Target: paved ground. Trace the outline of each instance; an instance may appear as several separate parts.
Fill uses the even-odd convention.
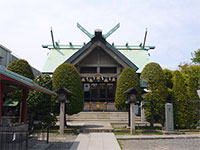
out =
[[[200,150],[200,139],[158,139],[154,140],[119,140],[123,148],[123,150]]]
[[[79,134],[75,141],[74,142],[70,150],[120,150],[120,147],[116,139],[114,134],[112,133],[91,133],[87,134]]]
[[[70,135],[66,134],[62,135],[56,134],[50,134],[49,138],[49,142],[47,145],[46,141],[35,141],[33,146],[30,148],[28,149],[33,150],[45,150],[43,149],[50,150],[69,150],[72,145],[74,140],[76,139],[77,135]]]
[[[50,141],[49,142],[53,145],[48,149],[51,150],[60,150],[58,149],[62,150],[60,149],[65,150],[69,150],[72,145],[74,140],[76,139],[77,135],[70,135],[64,134],[66,135],[61,135],[51,134],[50,139]]]

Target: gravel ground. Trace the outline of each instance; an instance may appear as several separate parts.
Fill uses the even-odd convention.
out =
[[[156,140],[119,140],[123,148],[123,150],[200,150],[200,139],[160,139]]]
[[[67,134],[60,136],[62,135],[50,134],[50,138],[49,142],[53,144],[49,149],[50,150],[55,150],[62,149],[69,150],[71,146],[72,145],[74,140],[76,139],[77,135],[71,135]]]

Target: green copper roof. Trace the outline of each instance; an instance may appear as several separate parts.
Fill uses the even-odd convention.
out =
[[[42,87],[43,86],[40,86],[37,84],[33,82],[34,81],[30,79],[18,74],[8,70],[4,67],[2,66],[0,66],[0,74],[4,75],[10,78],[20,82],[26,85],[32,89],[42,92],[52,95],[57,95],[55,92]]]
[[[48,57],[42,70],[42,72],[51,73],[61,64],[68,60],[72,59],[71,56],[75,54],[81,47],[81,45],[73,45],[73,47],[69,45],[60,45],[60,49],[57,49],[57,50],[53,48],[53,45],[43,45],[44,48],[46,48],[50,49],[48,56]],[[145,50],[138,46],[128,46],[130,47],[124,46],[113,46],[117,49],[126,57],[138,67],[137,73],[141,73],[141,72],[145,65],[149,63],[150,61],[150,57],[148,51],[150,49],[154,49],[155,47],[146,46],[145,49]]]

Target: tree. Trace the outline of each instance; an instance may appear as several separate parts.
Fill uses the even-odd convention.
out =
[[[83,110],[84,100],[84,95],[83,86],[81,80],[80,75],[76,68],[71,64],[67,63],[64,63],[57,67],[53,74],[52,80],[53,90],[56,90],[63,86],[72,92],[72,95],[70,99],[70,103],[68,104],[67,105],[66,113],[71,115],[79,112]],[[56,109],[59,110],[59,108]],[[54,99],[55,101],[55,98]],[[57,106],[58,108],[58,105]]]
[[[166,81],[166,86],[171,89],[172,89],[173,85],[172,80],[172,71],[171,71],[168,69],[163,69],[164,76]]]
[[[163,72],[165,77],[166,83],[168,94],[167,101],[168,103],[172,103],[173,105],[174,101],[173,93],[172,89],[173,85],[172,78],[172,71],[171,71],[167,69],[163,69]]]
[[[55,123],[55,117],[52,113],[52,104],[51,95],[50,95],[40,92],[33,90],[29,92],[28,99],[27,98],[28,111],[31,115],[33,120],[41,121],[43,124],[50,125]],[[52,90],[52,81],[51,77],[47,74],[41,74],[35,78],[34,81],[37,84],[41,86],[50,90]]]
[[[191,115],[190,106],[189,97],[188,97],[185,83],[184,79],[181,73],[181,72],[176,70],[176,71],[173,72],[173,77],[172,79],[173,83],[173,87],[172,89],[174,94],[175,100],[175,107],[174,105],[175,113],[175,126],[181,128],[186,128],[190,127],[192,120],[193,122],[193,117]]]
[[[129,105],[126,104],[127,99],[127,95],[123,93],[127,90],[132,87],[136,88],[134,89],[138,92],[137,99],[138,97],[138,101],[139,99],[140,101],[141,91],[138,75],[136,73],[132,68],[128,67],[124,69],[123,70],[121,74],[119,79],[118,80],[118,84],[117,84],[115,100],[115,105],[118,110],[126,110]]]
[[[33,80],[34,78],[34,77],[31,66],[29,64],[26,60],[20,59],[16,59],[18,60],[15,60],[8,65],[7,69],[18,74]],[[18,99],[22,100],[22,90],[16,90],[10,93],[8,93],[8,97],[12,98],[13,99]]]
[[[200,108],[199,98],[197,94],[197,90],[200,89],[200,65],[189,64],[185,63],[186,64],[179,65],[179,67],[181,70],[185,79],[185,80],[187,91],[188,96],[190,101],[191,115],[194,119],[194,121],[195,123],[199,121],[200,120],[200,116],[199,112]]]
[[[153,62],[146,65],[143,70],[140,77],[141,77],[142,81],[147,83],[148,84],[147,88],[150,92],[145,94],[144,96],[146,101],[145,107],[146,109],[146,116],[148,121],[150,121],[150,126],[153,127],[153,123],[156,122],[158,122],[162,124],[162,126],[164,126],[165,118],[165,113],[164,108],[166,101],[168,93],[167,91],[166,82],[163,71],[159,64]]]
[[[28,78],[33,80],[34,78],[34,77],[31,66],[29,64],[26,60],[20,59],[16,59],[18,60],[15,60],[8,65],[7,69],[11,71],[21,75]]]
[[[200,49],[196,50],[198,51],[193,51],[195,52],[191,54],[192,56],[191,60],[193,60],[191,61],[197,64],[200,64]]]

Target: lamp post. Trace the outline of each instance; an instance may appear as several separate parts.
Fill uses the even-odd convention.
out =
[[[130,88],[126,91],[123,93],[128,95],[128,100],[125,102],[128,104],[130,104],[130,132],[131,134],[135,134],[135,117],[134,108],[134,104],[135,104],[137,100],[136,97],[137,91],[132,87]]]
[[[72,93],[71,91],[70,91],[66,88],[62,86],[62,87],[59,88],[56,92],[58,95],[58,101],[60,104],[60,126],[59,130],[60,134],[64,134],[64,124],[65,108],[65,103],[70,103],[69,99]]]

